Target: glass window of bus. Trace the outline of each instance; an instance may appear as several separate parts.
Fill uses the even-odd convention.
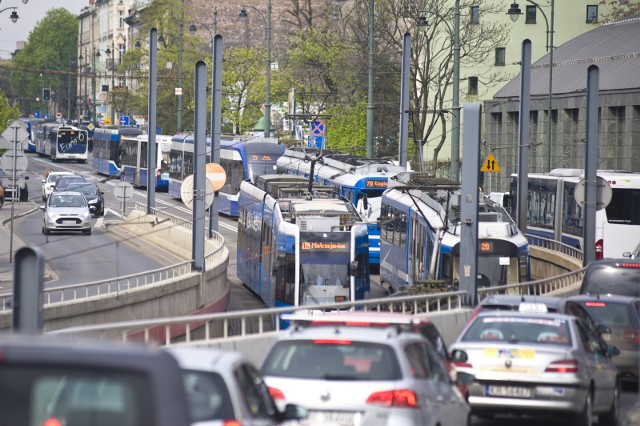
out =
[[[140,147],[140,160],[139,158],[141,168],[148,168],[148,142],[146,141],[141,141],[140,143],[139,141]],[[160,166],[157,163],[156,166]],[[156,148],[158,148],[157,145]]]
[[[183,151],[174,149],[172,149],[169,154],[169,172],[170,178],[181,180],[183,179],[182,172],[182,165]]]
[[[562,232],[579,236],[583,236],[583,218],[582,209],[575,200],[575,194],[576,182],[569,182],[565,181],[563,184],[563,191],[562,228]]]
[[[529,225],[542,228],[553,229],[555,213],[556,187],[555,181],[537,180],[529,180],[529,203],[528,219]]]
[[[613,189],[611,202],[609,204],[606,208],[607,220],[610,223],[617,224],[640,225],[640,189]]]

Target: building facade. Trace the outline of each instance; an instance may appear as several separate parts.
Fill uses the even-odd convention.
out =
[[[557,168],[584,168],[586,147],[586,100],[587,70],[592,64],[599,67],[598,169],[640,171],[640,157],[634,154],[640,146],[640,34],[640,15],[620,21],[601,26],[579,36],[557,48],[554,53],[552,105],[550,118],[552,139],[548,139],[547,126],[549,122],[548,100],[549,60],[546,56],[533,63],[531,73],[531,100],[528,142],[530,146],[529,172],[545,172]],[[485,147],[492,151],[501,166],[501,172],[494,178],[489,191],[504,191],[508,190],[509,174],[517,173],[518,155],[519,99],[520,82],[517,76],[495,94],[493,99],[485,101],[484,116],[485,126],[484,131]]]

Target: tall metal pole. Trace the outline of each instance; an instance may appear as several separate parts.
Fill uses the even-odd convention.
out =
[[[180,14],[179,33],[178,60],[178,85],[181,91],[182,90],[183,80],[183,74],[182,70],[183,66],[183,37],[184,17],[183,10],[184,0],[181,0]],[[179,93],[177,101],[178,108],[177,115],[177,133],[183,133],[183,112],[182,97],[182,93]]]
[[[112,73],[111,78],[111,96],[112,100],[111,113],[111,121],[112,125],[115,125],[115,107],[114,78],[114,74],[115,52],[115,48],[113,39],[112,37],[112,41],[111,68]]]
[[[373,157],[374,131],[374,118],[373,89],[373,71],[374,49],[374,38],[375,0],[369,0],[369,52],[368,83],[368,96],[367,115],[366,154],[369,158]]]
[[[266,63],[266,94],[264,122],[264,132],[265,138],[271,137],[271,110],[270,91],[271,69],[271,23],[272,1],[268,0],[267,19],[267,30]]]
[[[95,48],[93,45],[92,50],[93,48],[92,65],[93,74],[92,85],[92,98],[93,96],[92,105],[92,115],[93,115],[92,119],[94,122],[94,124],[97,123],[96,104],[96,70],[95,57],[96,55]]]
[[[599,68],[595,65],[590,65],[587,72],[586,114],[586,141],[585,160],[584,221],[583,232],[584,236],[583,255],[583,266],[587,266],[588,264],[596,259],[596,225],[597,195],[598,135],[599,87]]]
[[[518,136],[519,150],[517,200],[517,221],[519,229],[522,233],[526,234],[527,230],[528,200],[528,191],[529,125],[531,73],[530,67],[531,63],[531,40],[525,39],[522,43],[520,87],[519,130]]]
[[[67,108],[67,120],[71,120],[71,67],[74,61],[70,60],[69,63],[68,84],[68,89]]]
[[[156,167],[156,149],[160,149],[156,144],[157,103],[157,77],[158,73],[157,68],[157,28],[151,28],[149,34],[149,72],[148,95],[148,141],[147,158],[148,170],[154,170]],[[152,174],[148,172],[147,179],[147,214],[152,214],[155,207],[155,184],[152,184]]]
[[[453,78],[452,125],[451,158],[450,175],[450,179],[455,182],[460,182],[460,117],[459,94],[460,68],[460,0],[456,0],[455,4],[454,19],[454,40],[453,53],[454,53]]]
[[[551,172],[551,150],[552,128],[552,100],[553,90],[552,86],[553,82],[553,59],[554,43],[553,39],[554,33],[554,0],[551,0],[551,17],[550,30],[548,27],[549,37],[549,81],[548,104],[547,127],[547,172]]]
[[[84,56],[87,61],[85,64],[85,68],[83,70],[85,74],[84,85],[84,95],[83,102],[85,105],[86,109],[86,113],[89,114],[89,109],[87,104],[86,106],[86,102],[88,98],[88,91],[87,84],[88,76],[87,69],[88,59],[86,49],[85,47],[84,52],[85,50],[85,54]]]

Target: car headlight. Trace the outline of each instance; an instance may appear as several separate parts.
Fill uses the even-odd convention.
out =
[[[98,200],[96,199],[91,199],[93,200],[88,200],[88,204],[97,204],[98,202]]]
[[[88,210],[86,211],[81,214],[81,218],[89,220],[91,217],[91,215],[89,211]]]

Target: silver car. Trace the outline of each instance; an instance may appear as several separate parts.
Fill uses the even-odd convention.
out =
[[[478,315],[473,322],[467,325],[458,339],[451,347],[453,360],[457,370],[474,375],[476,381],[469,386],[469,400],[474,414],[487,417],[497,414],[560,414],[568,417],[573,425],[591,425],[593,413],[599,415],[600,425],[616,425],[618,416],[620,384],[612,356],[619,354],[619,349],[607,345],[599,334],[584,319],[562,314],[543,314],[515,312],[486,312]]]
[[[45,205],[40,208],[44,211],[43,220],[42,233],[48,235],[53,231],[80,231],[85,234],[91,234],[92,230],[91,215],[87,200],[81,192],[54,192],[49,196]]]
[[[378,425],[463,426],[469,423],[470,407],[451,379],[437,353],[428,341],[418,334],[398,326],[376,327],[337,324],[333,325],[296,325],[291,326],[283,336],[272,346],[261,367],[261,373],[277,403],[295,403],[308,409],[307,425]]]
[[[287,406],[283,412],[279,411],[269,393],[268,389],[256,368],[236,352],[206,349],[172,347],[167,349],[177,360],[181,369],[190,412],[192,425],[205,426],[234,424],[246,426],[273,426],[289,420],[299,420],[306,417],[306,410],[292,405]]]

